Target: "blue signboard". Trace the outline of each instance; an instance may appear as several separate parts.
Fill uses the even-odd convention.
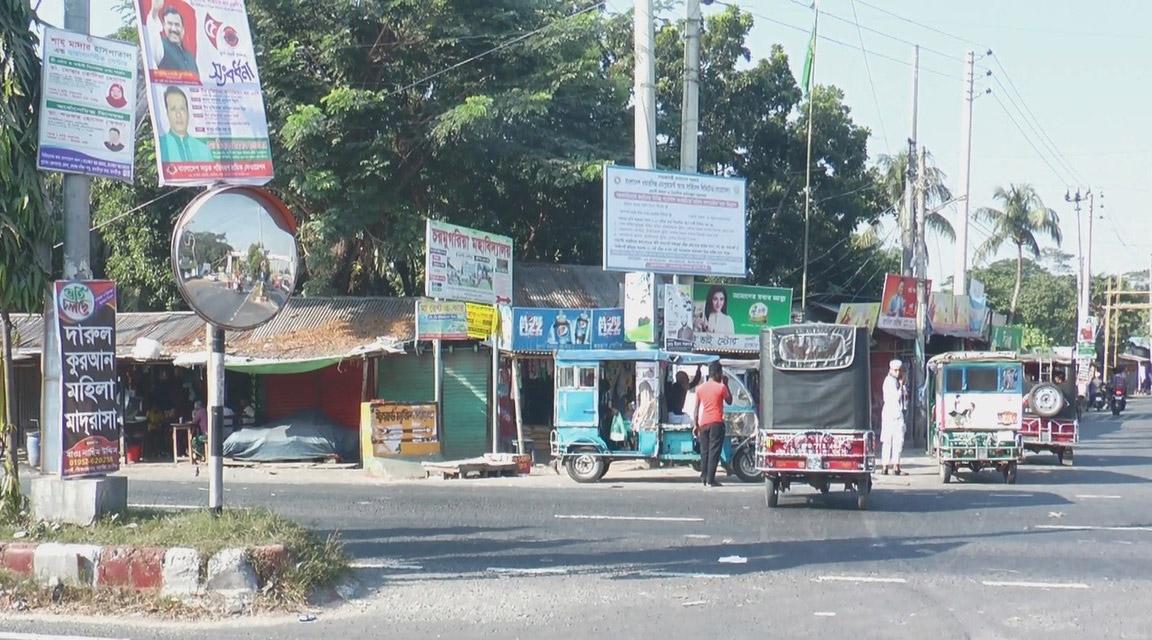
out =
[[[586,309],[524,308],[513,308],[510,334],[512,351],[554,351],[560,349],[605,349],[618,348],[624,346],[623,323],[623,310],[619,308]]]

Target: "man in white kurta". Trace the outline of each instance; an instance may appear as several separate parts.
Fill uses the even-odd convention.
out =
[[[902,361],[892,360],[889,367],[889,373],[883,384],[883,401],[881,417],[881,441],[882,449],[881,456],[882,474],[887,475],[893,466],[895,475],[901,475],[900,461],[905,437],[905,424],[904,401],[902,378]]]

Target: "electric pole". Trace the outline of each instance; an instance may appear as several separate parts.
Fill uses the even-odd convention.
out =
[[[954,295],[965,295],[967,291],[968,251],[968,233],[970,209],[970,185],[972,122],[972,109],[974,98],[974,52],[970,50],[966,53],[963,92],[961,146],[960,166],[961,170],[960,183],[962,191],[962,199],[959,219],[956,228],[956,245],[957,251],[953,282]]]
[[[634,89],[635,93],[634,124],[635,133],[634,164],[637,169],[654,169],[656,164],[655,117],[655,82],[653,0],[634,0]]]
[[[91,178],[85,175],[63,174],[63,198],[64,202],[63,219],[64,250],[63,275],[65,279],[85,279],[91,277],[90,246],[90,210]],[[86,35],[90,34],[90,0],[64,0],[64,26],[66,30]]]
[[[927,174],[923,169],[926,163],[926,148],[920,145],[919,150],[915,213],[915,259],[913,265],[913,274],[916,279],[917,305],[916,310],[916,337],[914,357],[914,366],[910,370],[910,385],[913,390],[920,389],[926,377],[926,358],[928,294],[926,282],[927,274],[927,254],[925,234]],[[922,435],[926,444],[927,423],[918,392],[910,393],[910,401],[913,419],[913,440],[917,443]]]
[[[686,0],[685,48],[681,132],[681,150],[680,169],[686,173],[696,173],[698,168],[699,95],[700,53],[700,39],[701,23],[700,0]]]
[[[908,143],[905,177],[904,204],[900,219],[902,232],[901,275],[912,276],[915,247],[915,201],[917,164],[918,90],[919,46],[915,45],[913,58],[911,127],[911,132]]]

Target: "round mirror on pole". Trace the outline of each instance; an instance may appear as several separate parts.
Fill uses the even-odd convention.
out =
[[[209,323],[219,328],[238,331],[253,329],[271,320],[286,304],[295,287],[299,261],[296,243],[296,223],[282,201],[267,191],[255,187],[230,186],[204,191],[187,206],[177,221],[172,238],[172,264],[180,293],[192,310]]]

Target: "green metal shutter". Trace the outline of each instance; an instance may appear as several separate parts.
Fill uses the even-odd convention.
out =
[[[432,402],[434,398],[434,373],[433,366],[434,360],[430,349],[420,354],[389,355],[378,358],[377,381],[375,399],[403,402]]]
[[[475,349],[470,345],[455,345],[451,348],[446,344],[443,349],[443,401],[444,405],[442,421],[444,431],[443,454],[446,459],[456,459],[480,456],[488,450],[488,402],[491,361],[491,352],[486,348]]]

